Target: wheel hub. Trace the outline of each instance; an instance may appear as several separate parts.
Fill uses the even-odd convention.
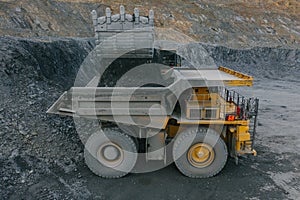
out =
[[[124,159],[124,153],[121,147],[114,143],[110,142],[103,144],[99,147],[99,149],[97,154],[97,158],[100,162],[108,167],[116,167],[120,165]]]
[[[203,143],[197,143],[190,147],[189,151],[188,152],[188,159],[189,163],[195,167],[200,168],[206,167],[210,165],[213,162],[215,154],[214,153],[213,149],[210,145]]]

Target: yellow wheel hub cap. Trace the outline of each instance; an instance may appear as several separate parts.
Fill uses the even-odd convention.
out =
[[[203,143],[197,143],[190,147],[188,153],[188,159],[189,163],[195,167],[200,168],[206,167],[210,165],[213,162],[215,154],[212,147],[210,145]]]
[[[98,161],[99,161],[107,167],[112,167],[110,168],[116,167],[120,165],[124,159],[124,153],[122,149],[119,145],[116,144],[111,142],[109,142],[102,144],[99,148],[99,149],[97,153],[97,157]]]

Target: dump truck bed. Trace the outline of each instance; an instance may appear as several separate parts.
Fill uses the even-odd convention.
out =
[[[167,87],[93,87],[89,84],[85,87],[73,87],[62,95],[51,107],[47,112],[62,115],[87,117],[92,118],[97,118],[101,117],[109,120],[116,117],[123,122],[124,120],[126,121],[129,116],[134,117],[135,115],[138,119],[147,118],[157,118],[157,121],[165,121],[168,116],[172,114],[174,108],[178,98],[182,92],[193,87],[235,86],[251,86],[253,81],[252,77],[220,66],[218,69],[202,69],[180,68],[174,68],[167,70],[161,72],[163,79],[172,79],[171,84]]]

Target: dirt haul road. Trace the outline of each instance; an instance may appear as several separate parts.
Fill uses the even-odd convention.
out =
[[[239,69],[256,76],[255,88],[244,88],[241,93],[260,97],[259,123],[256,143],[257,157],[241,158],[239,166],[235,165],[233,160],[229,159],[224,169],[218,176],[207,179],[193,179],[185,177],[177,170],[174,164],[155,172],[144,174],[131,174],[121,179],[115,180],[102,179],[94,175],[84,164],[83,147],[76,132],[71,118],[62,118],[58,116],[46,115],[46,110],[61,94],[72,83],[69,83],[84,58],[93,47],[91,41],[77,40],[55,40],[48,42],[42,40],[36,41],[12,38],[1,38],[0,55],[1,64],[0,75],[0,135],[1,139],[0,148],[0,193],[1,199],[150,199],[282,199],[299,199],[300,195],[300,157],[299,153],[300,143],[300,110],[298,68],[290,68],[294,66],[299,67],[300,58],[294,57],[285,58],[275,70],[270,70],[272,57],[261,56],[264,51],[260,50],[255,64],[247,63],[250,67]],[[230,57],[234,60],[226,60],[216,57],[216,62],[229,66],[238,61],[240,67],[246,65],[240,61],[242,56],[254,50],[245,51],[231,50],[223,50],[217,47],[210,47],[215,48],[212,52],[231,52],[229,56],[224,53],[223,58]],[[295,65],[283,65],[292,60]],[[284,80],[283,74],[289,76],[288,80]],[[274,50],[267,50],[266,56]],[[299,50],[294,54],[299,56]],[[66,68],[71,65],[74,69]]]

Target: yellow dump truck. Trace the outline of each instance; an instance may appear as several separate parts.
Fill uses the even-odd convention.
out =
[[[247,99],[238,93],[227,89],[229,87],[252,86],[253,82],[252,77],[224,67],[214,68],[203,68],[197,69],[183,66],[179,66],[177,55],[172,67],[163,67],[154,63],[147,63],[147,69],[151,69],[153,78],[159,78],[161,84],[157,85],[153,84],[136,87],[130,86],[99,87],[99,77],[95,76],[85,87],[74,87],[64,93],[47,112],[56,114],[72,116],[78,118],[83,118],[99,120],[100,124],[106,127],[90,135],[85,145],[85,161],[89,168],[96,174],[105,178],[118,178],[124,176],[134,170],[139,160],[144,159],[147,163],[160,161],[167,165],[169,159],[174,161],[179,170],[186,176],[196,178],[204,178],[213,176],[219,173],[225,165],[229,155],[237,160],[238,156],[246,154],[256,155],[253,144],[255,138],[258,107],[259,100],[255,98]],[[93,17],[96,27],[100,23],[109,27],[104,21],[111,22],[110,10],[107,10],[107,16],[101,18]],[[122,18],[123,11],[121,7],[121,14],[115,17],[127,23],[135,17],[135,25],[139,19],[138,12],[135,9],[135,16]],[[150,75],[145,71],[145,77]],[[103,33],[97,29],[100,34]]]

